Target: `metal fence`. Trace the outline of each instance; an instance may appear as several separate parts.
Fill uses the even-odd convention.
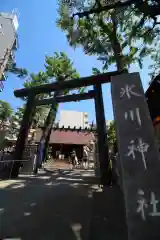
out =
[[[0,152],[0,179],[10,179],[11,177],[13,168],[15,163],[20,162],[21,164],[20,169],[20,173],[31,174],[33,173],[34,165],[34,157],[37,150],[37,145],[27,145],[25,148],[22,160],[14,160],[14,151],[10,152],[8,151],[4,151],[4,149],[3,148]]]

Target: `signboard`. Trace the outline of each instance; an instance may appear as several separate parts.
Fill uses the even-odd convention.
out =
[[[117,137],[119,153],[119,158],[121,165],[123,186],[125,202],[128,230],[128,240],[139,240],[160,239],[160,162],[158,150],[155,140],[153,128],[149,113],[140,78],[139,73],[133,73],[131,74],[123,74],[118,76],[112,77],[111,85],[111,89],[114,113],[116,123]]]

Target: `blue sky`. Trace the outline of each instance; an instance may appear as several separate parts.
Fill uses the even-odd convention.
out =
[[[29,0],[25,1],[21,0],[1,0],[0,12],[11,12],[15,8],[17,8],[20,15],[19,20],[18,36],[19,40],[19,48],[16,54],[16,60],[19,67],[25,67],[31,72],[35,73],[39,71],[44,69],[44,61],[45,55],[52,55],[56,51],[58,52],[63,51],[67,53],[74,63],[74,65],[82,77],[91,75],[92,67],[102,68],[100,62],[96,60],[96,57],[92,57],[86,56],[80,48],[75,50],[69,47],[66,38],[64,34],[61,30],[56,27],[57,12],[56,10],[57,6],[56,4],[56,0],[47,0],[47,4],[44,0],[41,1],[37,0]],[[14,89],[22,88],[23,80],[19,79],[10,74],[6,82],[4,91],[0,95],[0,99],[3,100],[8,101],[15,110],[19,106],[23,103],[19,99],[15,98],[13,93]],[[90,101],[82,101],[78,103],[72,103],[62,104],[59,109],[82,111],[88,112],[90,121],[94,120],[95,118],[94,104],[92,100]],[[113,118],[111,101],[110,94],[110,89],[109,85],[103,85],[103,93],[105,109],[106,120],[109,120]],[[140,70],[135,64],[131,68],[131,72],[140,72],[141,77],[144,89],[148,87],[149,76],[148,76],[150,60],[145,58],[143,70]],[[115,70],[111,68],[110,70]]]

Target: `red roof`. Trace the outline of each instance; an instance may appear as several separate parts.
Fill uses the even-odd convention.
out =
[[[52,132],[50,138],[50,143],[65,144],[85,145],[91,141],[94,141],[95,137],[93,133],[92,132],[88,132],[74,131],[66,130],[68,131],[60,130],[52,130]],[[41,130],[37,130],[39,131],[36,131],[36,141],[39,141],[41,136]]]

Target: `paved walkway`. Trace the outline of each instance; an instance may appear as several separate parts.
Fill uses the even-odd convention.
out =
[[[94,175],[93,171],[86,171],[77,169],[75,170],[63,170],[41,171],[37,177],[23,175],[17,180],[0,181],[0,239],[10,239],[32,240],[30,239],[39,240],[61,240],[65,239],[74,240],[85,240],[89,239],[90,229],[90,225],[92,214],[92,196],[94,191],[99,191]]]
[[[53,169],[57,168],[56,169],[58,168],[59,169],[68,169],[66,168],[71,169],[72,167],[71,163],[70,165],[66,160],[57,160],[53,161],[52,159],[50,160],[48,160],[46,166],[47,164],[47,168]],[[90,161],[89,164],[89,169],[94,169],[94,165],[93,162]],[[76,167],[78,168],[84,169],[84,168],[81,164],[81,166]]]
[[[46,161],[48,162],[44,165],[47,165],[47,170],[49,168],[54,169],[52,168],[56,169],[54,168],[59,169],[65,169],[69,168],[67,169],[71,168],[71,163],[70,165],[67,161],[63,160],[56,160],[58,159],[55,160],[51,159]]]
[[[68,169],[64,170],[62,169],[57,170],[50,166],[45,170],[41,170],[37,176],[22,175],[16,180],[12,180],[0,181],[0,239],[35,240],[127,240],[124,212],[123,199],[122,193],[118,187],[112,188],[108,187],[102,192],[99,188],[93,170],[84,170],[76,169],[72,170]]]

